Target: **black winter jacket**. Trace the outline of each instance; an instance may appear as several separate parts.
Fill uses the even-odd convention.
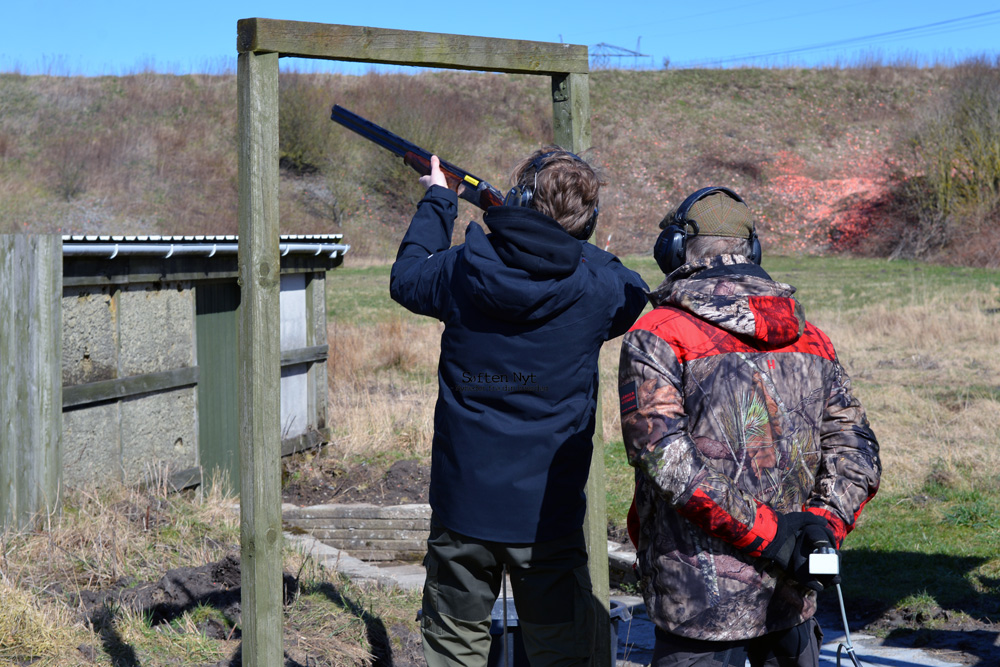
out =
[[[432,185],[420,203],[391,269],[390,291],[393,299],[413,312],[437,318],[444,323],[438,371],[439,392],[435,410],[430,501],[436,519],[452,531],[483,540],[512,543],[530,543],[562,537],[581,527],[585,511],[584,489],[589,472],[597,402],[599,350],[605,341],[625,333],[644,309],[646,286],[638,274],[624,267],[614,256],[567,234],[557,222],[533,210],[519,207],[492,207],[483,215],[490,234],[470,223],[464,244],[449,248],[458,204],[454,191]]]

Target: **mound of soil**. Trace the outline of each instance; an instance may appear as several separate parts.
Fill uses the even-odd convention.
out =
[[[111,655],[130,655],[131,649],[119,635],[115,627],[113,610],[126,609],[143,614],[153,626],[169,623],[196,607],[209,606],[219,611],[224,620],[208,619],[193,629],[232,648],[231,658],[204,667],[239,667],[242,663],[241,624],[241,572],[240,555],[233,553],[216,562],[196,567],[184,567],[168,570],[159,581],[137,583],[122,579],[112,588],[99,591],[83,590],[74,602],[87,622],[101,638],[104,650]],[[387,628],[377,619],[358,609],[358,616],[365,625],[372,652],[372,667],[415,667],[423,663],[420,637],[417,632],[401,625]],[[299,649],[300,645],[315,646],[318,642],[303,641],[303,630],[292,621],[286,626],[283,639],[284,667],[315,667],[332,663],[318,662],[314,654]],[[286,571],[283,575],[284,603],[290,604],[298,591],[298,580]],[[85,659],[93,661],[96,656],[94,647],[84,645],[77,648]],[[174,626],[173,632],[185,632],[184,626]],[[120,664],[139,664],[126,660]],[[345,608],[352,608],[345,602]]]
[[[398,460],[385,469],[368,463],[344,467],[340,462],[321,458],[289,457],[283,462],[284,468],[283,502],[304,506],[327,504],[367,503],[376,505],[387,506],[428,502],[430,471],[429,464],[416,460]]]

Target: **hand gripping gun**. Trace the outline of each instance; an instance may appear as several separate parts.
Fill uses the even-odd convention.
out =
[[[338,105],[334,105],[330,119],[403,158],[404,163],[423,176],[430,173],[430,160],[432,153],[345,109]],[[504,195],[488,183],[452,164],[441,159],[440,168],[450,188],[457,189],[458,196],[484,210],[491,206],[503,205]]]

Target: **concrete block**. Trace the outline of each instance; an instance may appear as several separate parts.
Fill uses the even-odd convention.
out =
[[[63,413],[63,457],[62,461],[63,483],[70,487],[106,483],[118,483],[122,478],[122,468],[119,430],[118,403],[94,405],[86,410],[71,410]]]
[[[198,391],[193,386],[176,390],[162,392],[121,401],[122,445],[122,464],[125,482],[129,484],[143,482],[149,473],[174,472],[198,465],[196,404]]]
[[[118,341],[117,312],[109,288],[81,287],[68,287],[63,290],[62,305],[62,344],[63,348],[62,371],[62,383],[67,386],[117,378],[118,352]]]
[[[123,289],[119,295],[120,323],[122,338],[120,346],[120,368],[122,377],[177,369],[195,365],[195,324],[194,291],[188,283],[136,286]]]

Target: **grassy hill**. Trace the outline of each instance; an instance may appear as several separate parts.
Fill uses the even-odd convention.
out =
[[[594,242],[621,254],[648,251],[663,214],[694,189],[709,184],[735,187],[757,213],[766,253],[791,255],[846,251],[987,266],[1000,265],[996,227],[1000,163],[986,181],[987,198],[939,204],[941,187],[960,193],[963,175],[935,189],[928,177],[941,162],[961,172],[960,157],[937,154],[929,133],[952,125],[971,81],[986,81],[986,97],[971,104],[986,111],[1000,88],[996,64],[974,63],[956,67],[917,68],[876,66],[847,69],[764,69],[645,71],[599,70],[591,74],[593,148],[587,155],[604,173],[601,222]],[[157,75],[85,78],[0,74],[0,232],[19,230],[72,233],[183,234],[236,233],[236,85],[234,75]],[[441,155],[505,190],[509,170],[521,156],[551,140],[551,108],[548,77],[434,71],[417,74],[326,75],[285,72],[280,76],[282,170],[280,216],[283,233],[344,232],[354,257],[390,258],[421,193],[414,174],[396,158],[328,120],[330,107],[336,102]],[[988,156],[1000,146],[1000,117],[987,113],[985,142],[976,155]],[[468,206],[459,214],[478,220],[479,211]]]
[[[997,270],[831,256],[836,253],[919,258],[954,265],[999,266],[1000,133],[998,67],[981,65],[948,69],[870,67],[846,70],[598,71],[592,74],[593,149],[588,156],[604,170],[605,186],[597,244],[609,246],[652,283],[660,277],[648,253],[660,218],[689,192],[708,183],[734,186],[752,204],[765,244],[765,269],[796,287],[810,319],[831,334],[879,439],[885,470],[880,493],[867,507],[843,554],[852,625],[901,646],[960,647],[962,664],[993,664],[995,626],[1000,620],[1000,457],[998,441],[1000,275]],[[361,461],[375,466],[400,458],[428,458],[440,330],[436,322],[404,312],[387,295],[388,265],[421,192],[414,173],[390,155],[328,121],[330,105],[340,103],[505,188],[508,167],[552,135],[548,82],[544,77],[437,72],[416,75],[340,76],[281,74],[281,227],[286,234],[342,231],[353,248],[328,295],[330,410],[337,415],[332,444],[306,463]],[[215,234],[236,232],[236,84],[233,76],[27,77],[0,73],[0,231],[154,234]],[[166,568],[215,561],[236,547],[239,528],[229,500],[212,489],[172,495],[164,489],[68,489],[63,512],[37,531],[0,535],[0,662],[61,665],[230,664],[239,647],[238,624],[210,605],[200,605],[166,624],[114,605],[99,622],[84,621],[74,600],[84,591],[158,579]],[[402,651],[401,638],[415,638],[415,596],[355,585],[288,551],[285,570],[300,574],[300,595],[286,607],[285,646],[291,660],[340,665],[372,665],[379,650]],[[621,532],[633,476],[622,455],[615,377],[619,341],[611,341],[601,358],[602,417],[606,451],[609,522]],[[461,215],[476,220],[480,213],[463,203]]]

